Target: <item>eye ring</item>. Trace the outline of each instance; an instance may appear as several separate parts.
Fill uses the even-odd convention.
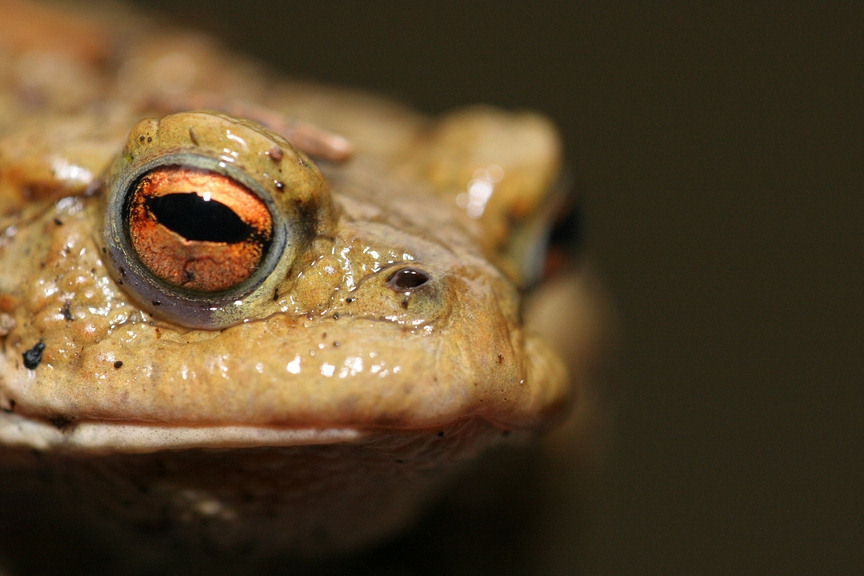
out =
[[[108,252],[121,281],[135,292],[141,302],[159,308],[159,312],[189,326],[210,327],[214,312],[228,305],[232,305],[255,291],[277,267],[285,247],[293,242],[292,231],[273,199],[256,181],[243,172],[215,158],[186,153],[161,156],[143,164],[113,182],[109,191],[106,212],[106,237]],[[183,183],[190,181],[190,175],[197,176],[192,183],[206,184],[207,180],[213,181],[212,189],[217,190],[233,186],[227,194],[245,192],[249,197],[238,201],[255,207],[256,220],[267,220],[265,231],[250,225],[230,206],[207,197],[206,203],[213,205],[211,211],[227,210],[228,215],[214,216],[211,220],[224,222],[228,218],[235,218],[234,226],[227,231],[212,230],[212,241],[201,237],[207,234],[206,227],[195,224],[190,217],[185,223],[178,211],[195,203],[204,207],[205,198],[199,190],[182,191]],[[260,254],[245,272],[227,273],[231,258],[220,258],[216,249],[198,258],[192,256],[201,245],[231,246],[231,229],[235,230],[234,236],[261,237],[256,241]],[[166,239],[171,237],[187,246],[187,251],[174,253],[165,247]],[[139,194],[143,186],[152,190],[143,196]],[[218,274],[221,278],[212,279],[213,274]],[[154,175],[159,182],[153,185]]]

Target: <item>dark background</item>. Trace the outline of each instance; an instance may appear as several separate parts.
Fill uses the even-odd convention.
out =
[[[604,422],[585,476],[552,507],[547,533],[525,535],[531,546],[481,537],[458,548],[479,558],[506,557],[511,571],[528,573],[657,574],[803,573],[860,574],[864,571],[864,365],[862,339],[862,184],[864,180],[864,9],[853,3],[634,3],[368,2],[204,2],[148,1],[148,7],[216,34],[227,44],[268,60],[291,76],[362,87],[400,98],[429,113],[472,102],[539,109],[562,128],[585,215],[584,249],[613,301],[619,321],[616,346],[594,391]],[[422,539],[408,542],[419,564],[448,551],[423,549]],[[567,478],[546,484],[566,488]]]

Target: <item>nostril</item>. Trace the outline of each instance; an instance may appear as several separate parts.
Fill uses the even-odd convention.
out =
[[[392,274],[387,280],[387,286],[391,289],[397,292],[409,292],[421,286],[429,281],[430,277],[428,273],[420,269],[408,267],[399,270]]]

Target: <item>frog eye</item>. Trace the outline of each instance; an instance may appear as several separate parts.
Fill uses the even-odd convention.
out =
[[[162,157],[111,183],[106,218],[106,242],[115,276],[143,306],[153,312],[190,327],[216,328],[237,322],[225,309],[244,304],[244,299],[258,290],[278,264],[292,232],[270,196],[257,182],[209,157],[181,154]]]
[[[118,155],[107,174],[103,236],[109,271],[130,298],[142,308],[170,322],[192,328],[216,329],[266,316],[275,312],[273,294],[289,274],[295,261],[317,235],[330,235],[336,218],[328,186],[317,167],[280,136],[250,122],[215,113],[194,111],[173,114],[159,119],[143,119],[133,126],[122,154]]]
[[[194,292],[219,292],[240,285],[255,272],[270,246],[273,233],[273,219],[265,203],[253,192],[238,182],[222,174],[184,166],[167,166],[154,169],[140,177],[128,194],[126,224],[129,242],[141,264],[158,279],[171,286]]]

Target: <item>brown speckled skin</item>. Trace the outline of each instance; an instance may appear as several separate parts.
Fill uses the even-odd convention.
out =
[[[542,431],[564,411],[571,397],[563,365],[539,338],[521,328],[519,287],[524,281],[510,229],[543,209],[545,194],[558,177],[558,138],[545,119],[477,107],[434,120],[366,95],[277,80],[201,37],[172,31],[120,11],[107,10],[82,20],[14,2],[0,2],[0,11],[32,33],[0,32],[0,466],[8,480],[31,471],[68,497],[82,491],[96,513],[154,537],[182,541],[182,546],[298,553],[357,547],[405,524],[448,471],[493,444]],[[143,130],[138,120],[202,107],[232,116],[187,115],[201,140],[217,139],[241,117],[248,118],[249,145],[236,151],[239,168],[257,178],[273,166],[267,151],[277,144],[287,152],[281,162],[315,161],[315,147],[297,143],[299,157],[279,134],[293,134],[297,120],[345,136],[355,148],[347,162],[316,161],[324,178],[304,211],[285,205],[303,231],[263,290],[229,310],[230,325],[218,330],[194,330],[174,323],[171,311],[152,309],[112,275],[103,234],[107,188],[124,170]],[[494,164],[494,192],[480,217],[470,217],[460,200],[471,182]],[[427,271],[431,281],[408,294],[386,287],[391,273],[408,265]],[[189,146],[188,128],[164,132],[163,146]],[[36,369],[25,368],[21,355],[39,342],[46,346]]]

